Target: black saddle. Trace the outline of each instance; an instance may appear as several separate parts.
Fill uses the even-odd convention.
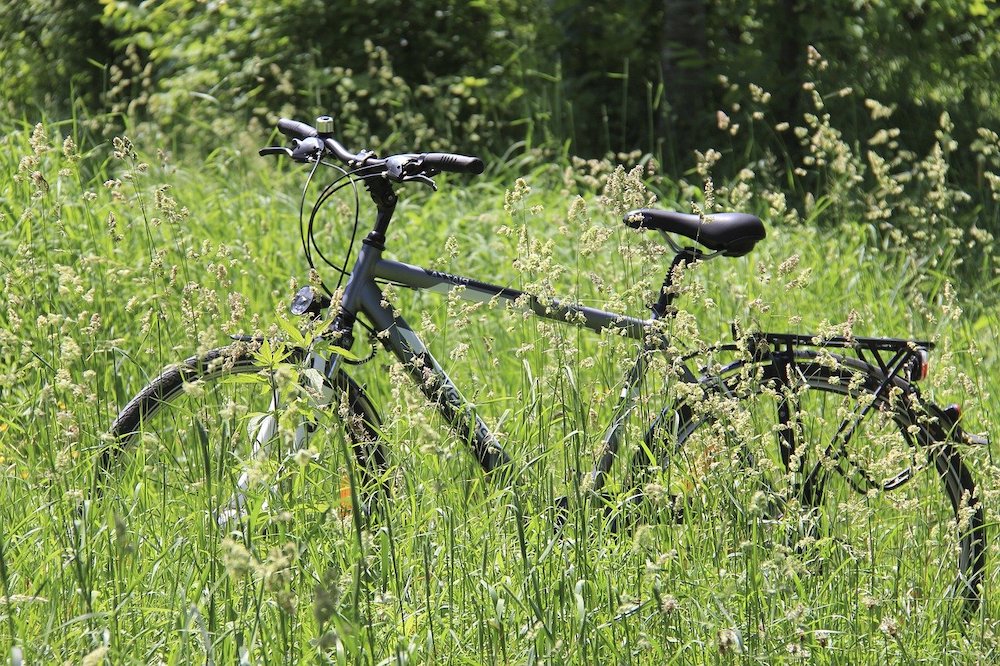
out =
[[[697,215],[657,209],[636,209],[624,215],[624,223],[631,228],[640,229],[651,229],[680,234],[692,239],[710,249],[721,252],[724,256],[738,257],[747,254],[757,242],[767,237],[764,226],[759,218],[753,215],[741,213],[720,213],[707,216],[704,220]]]

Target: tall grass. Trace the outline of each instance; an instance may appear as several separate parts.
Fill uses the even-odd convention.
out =
[[[268,460],[252,461],[245,441],[248,418],[267,409],[269,383],[190,388],[180,431],[153,438],[122,458],[110,485],[96,495],[94,468],[117,410],[165,366],[241,333],[275,335],[293,285],[308,279],[293,225],[302,171],[250,157],[253,146],[221,146],[204,159],[178,159],[123,140],[79,150],[71,125],[22,127],[3,138],[0,241],[5,303],[0,313],[0,468],[0,645],[14,662],[403,663],[642,663],[803,660],[836,663],[924,660],[989,661],[997,654],[997,546],[990,546],[983,608],[965,622],[953,600],[922,598],[914,586],[885,586],[865,575],[863,557],[832,569],[834,542],[817,551],[791,549],[733,486],[743,472],[715,465],[700,487],[696,517],[679,526],[651,512],[625,531],[596,502],[572,501],[565,530],[554,533],[551,506],[566,491],[581,498],[578,471],[588,469],[635,346],[614,336],[598,337],[491,306],[391,289],[392,297],[518,460],[512,487],[490,483],[384,352],[356,371],[381,411],[392,457],[392,500],[370,521],[345,506],[341,487],[354,471],[337,424],[325,420],[307,452],[277,452]],[[994,429],[998,317],[969,297],[971,285],[950,286],[949,253],[906,244],[880,250],[863,215],[844,215],[839,226],[820,228],[782,208],[771,185],[746,176],[709,191],[665,178],[648,163],[633,172],[594,162],[537,166],[517,179],[503,171],[484,181],[445,178],[437,195],[406,190],[387,246],[394,257],[540,293],[643,315],[670,258],[653,238],[624,229],[619,213],[658,198],[671,206],[748,204],[769,220],[768,237],[747,258],[711,260],[686,272],[681,312],[669,329],[691,351],[728,339],[730,321],[764,330],[825,331],[933,339],[938,345],[926,391],[937,403],[962,402],[969,430]],[[247,520],[220,528],[214,518],[247,468],[263,481],[249,493]],[[968,451],[994,531],[997,469],[989,448]],[[331,259],[347,247],[351,216],[336,202],[321,232]],[[670,385],[650,390],[640,416],[652,419]],[[285,368],[266,379],[294,398],[298,384]],[[944,497],[916,497],[913,516]],[[912,514],[902,513],[886,522],[894,531]]]

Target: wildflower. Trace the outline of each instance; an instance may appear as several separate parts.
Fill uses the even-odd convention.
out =
[[[15,594],[8,597],[4,596],[0,597],[0,606],[22,604],[47,603],[48,599],[40,596]]]
[[[660,599],[660,612],[664,615],[668,616],[673,614],[679,610],[679,603],[675,597],[671,595],[666,595]]]
[[[786,645],[786,650],[791,657],[801,659],[808,659],[810,655],[809,651],[802,647],[800,643],[791,642]]]
[[[800,259],[798,254],[793,254],[778,266],[778,275],[785,275],[791,272],[798,264]]]
[[[324,574],[321,581],[315,586],[315,598],[313,612],[318,625],[323,626],[333,617],[340,599],[341,591],[338,585],[338,570],[329,568]]]
[[[81,357],[82,352],[77,342],[72,338],[67,337],[62,340],[61,343],[60,355],[63,363],[67,365],[77,360]]]
[[[656,536],[654,530],[650,525],[641,525],[636,529],[633,541],[633,552],[639,552],[650,549],[656,546]]]
[[[101,646],[84,656],[81,662],[82,666],[97,666],[104,663],[108,650],[108,646]]]
[[[253,557],[243,544],[228,537],[222,540],[222,553],[223,565],[227,572],[235,579],[242,578],[251,568],[254,564]]]
[[[69,372],[66,368],[59,368],[56,373],[56,387],[61,390],[71,390],[73,387],[72,379]]]
[[[807,62],[809,66],[815,68],[819,71],[825,70],[828,66],[828,62],[813,45],[809,45],[807,48]]]
[[[134,159],[136,155],[131,140],[124,136],[113,138],[113,154],[116,159],[129,160]]]
[[[700,206],[696,203],[692,201],[692,210],[702,218],[702,222],[709,222],[708,216],[715,210],[715,193],[713,180],[710,177],[705,179],[704,192],[704,205]]]
[[[80,330],[84,335],[93,336],[101,328],[101,316],[97,313],[93,313],[90,318],[89,323]]]
[[[297,602],[297,597],[290,587],[295,577],[294,565],[298,552],[294,543],[289,543],[280,549],[271,549],[268,558],[261,566],[261,570],[266,586],[273,596],[279,607],[288,614],[294,613]]]
[[[587,205],[583,197],[577,196],[571,202],[567,215],[567,221],[580,225],[581,225],[587,222]]]
[[[37,123],[34,127],[29,141],[35,156],[40,156],[51,149],[49,144],[47,135],[44,127],[42,123]]]
[[[62,151],[65,158],[71,162],[76,161],[79,157],[76,145],[72,137],[66,136],[63,142]]]
[[[523,178],[519,178],[515,180],[514,189],[505,191],[504,204],[504,209],[507,213],[512,214],[516,206],[527,197],[531,190],[531,188]]]
[[[304,468],[319,459],[319,454],[314,449],[304,448],[296,452],[294,456],[294,460],[299,467]]]
[[[709,149],[703,153],[699,151],[695,151],[697,162],[696,169],[701,176],[706,176],[718,161],[722,158],[722,154],[718,151],[714,149]]]
[[[879,625],[880,630],[888,636],[892,638],[897,638],[899,631],[899,627],[897,623],[893,618],[886,616]]]
[[[42,172],[36,170],[31,173],[31,179],[36,188],[37,192],[41,194],[47,193],[49,190],[49,185]]]
[[[19,160],[18,173],[25,173],[33,170],[38,163],[38,159],[33,156],[24,156]],[[15,182],[20,182],[20,177],[18,176]]]
[[[767,104],[771,99],[771,94],[758,85],[751,83],[748,87],[752,98],[755,103]]]
[[[660,484],[656,483],[650,483],[645,485],[643,491],[645,496],[654,504],[659,505],[669,499],[669,494],[666,488]]]
[[[867,98],[863,101],[865,106],[869,111],[872,120],[884,119],[891,116],[895,110],[896,106],[887,106],[874,99]]]
[[[993,235],[989,232],[974,225],[969,228],[968,233],[976,243],[987,244],[992,243],[994,239]]]

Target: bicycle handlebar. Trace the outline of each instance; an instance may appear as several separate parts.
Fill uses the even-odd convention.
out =
[[[465,173],[477,175],[483,173],[484,169],[484,164],[483,160],[477,157],[446,153],[426,153],[422,155],[422,164],[428,167],[439,171],[461,173]]]
[[[325,150],[344,163],[359,166],[371,167],[386,166],[385,175],[395,180],[401,181],[409,177],[433,175],[438,172],[464,173],[477,175],[484,172],[484,161],[478,157],[438,152],[415,154],[401,154],[379,159],[371,152],[352,153],[329,135],[322,134],[314,127],[303,122],[281,117],[277,124],[279,131],[296,142],[290,155],[298,160],[306,160]]]
[[[318,136],[318,130],[311,126],[304,123],[286,118],[280,118],[277,124],[279,131],[286,136],[290,138],[304,139],[310,137],[314,137]]]

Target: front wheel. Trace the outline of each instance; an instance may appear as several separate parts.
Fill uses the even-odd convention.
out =
[[[131,474],[140,483],[175,488],[234,486],[240,500],[254,478],[267,485],[294,461],[307,466],[315,457],[337,457],[342,450],[352,450],[359,466],[359,487],[370,491],[385,481],[386,451],[379,435],[380,418],[362,388],[340,369],[329,379],[318,371],[307,372],[303,366],[308,354],[303,349],[291,349],[280,363],[263,364],[257,351],[260,342],[239,342],[192,357],[164,370],[123,407],[108,431],[108,446],[100,453],[96,474],[99,488],[104,488],[113,480],[118,483]]]
[[[894,601],[908,606],[935,605],[957,597],[972,611],[981,603],[986,548],[985,515],[971,474],[952,439],[943,412],[922,402],[913,387],[899,377],[890,381],[875,367],[855,360],[811,352],[797,352],[789,360],[737,365],[697,386],[698,400],[683,399],[679,408],[664,410],[648,433],[639,462],[647,493],[650,489],[669,499],[671,520],[683,521],[707,511],[718,533],[720,519],[732,522],[728,535],[744,545],[767,529],[771,547],[791,549],[813,571],[837,578],[826,583],[832,589],[852,589],[873,602]]]

